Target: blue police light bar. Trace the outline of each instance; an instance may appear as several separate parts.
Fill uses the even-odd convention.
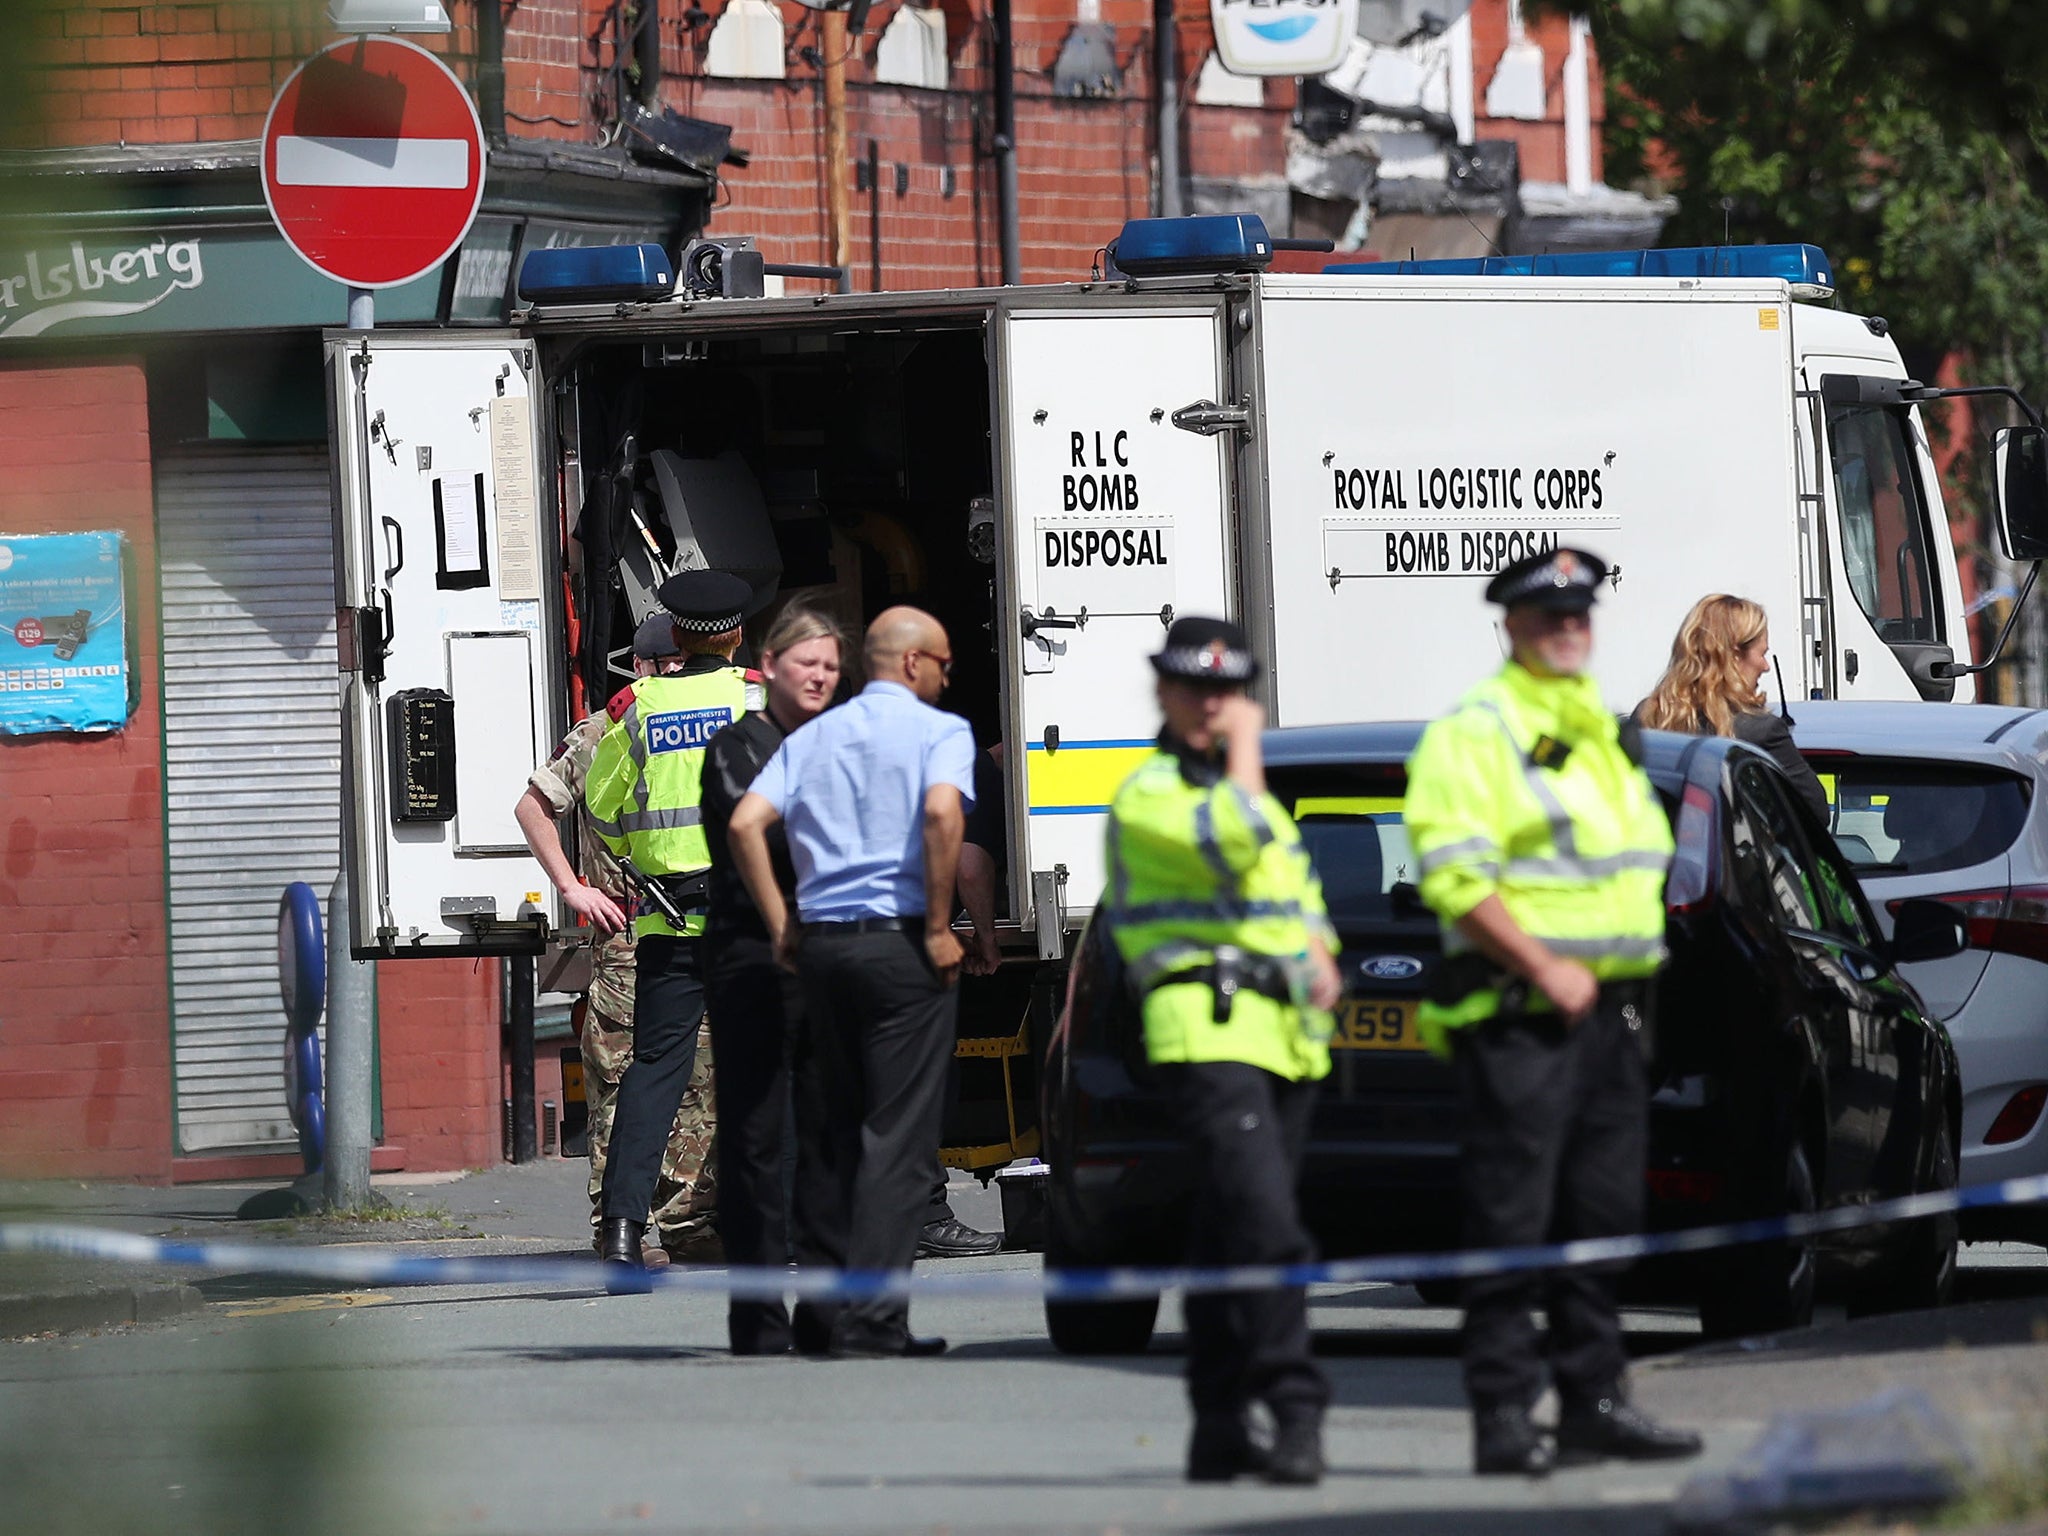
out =
[[[562,303],[660,299],[675,288],[675,269],[663,247],[651,243],[540,249],[529,252],[521,264],[517,288],[520,298],[535,303]]]
[[[1822,249],[1810,244],[1767,245],[1648,249],[1602,252],[1336,264],[1325,267],[1326,274],[1392,276],[1439,276],[1773,278],[1788,282],[1799,297],[1827,297],[1835,290],[1831,263]]]
[[[1264,270],[1271,261],[1275,245],[1260,217],[1248,213],[1129,220],[1107,250],[1114,268],[1132,277],[1184,274],[1255,272]]]

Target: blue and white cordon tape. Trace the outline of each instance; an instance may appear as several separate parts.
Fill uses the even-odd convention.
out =
[[[1202,1268],[1020,1269],[965,1271],[955,1267],[890,1272],[768,1267],[673,1267],[622,1277],[587,1258],[409,1256],[370,1249],[175,1241],[78,1226],[0,1223],[0,1253],[44,1253],[91,1260],[180,1266],[324,1279],[358,1286],[551,1284],[584,1291],[609,1280],[617,1288],[715,1293],[751,1298],[790,1296],[822,1300],[855,1300],[880,1296],[1010,1296],[1079,1301],[1145,1297],[1169,1291],[1208,1292],[1294,1286],[1459,1279],[1524,1270],[1574,1268],[1836,1232],[1956,1211],[2048,1201],[2048,1176],[2033,1176],[1789,1217],[1765,1218],[1657,1233],[1505,1249],[1383,1256],[1307,1264]]]

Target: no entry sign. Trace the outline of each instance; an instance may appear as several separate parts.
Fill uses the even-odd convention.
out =
[[[284,84],[272,105],[262,139],[262,182],[272,217],[291,248],[321,273],[355,288],[398,286],[420,277],[445,260],[466,235],[482,198],[485,154],[478,116],[462,84],[434,55],[411,43],[384,37],[364,37],[336,43],[307,61]]]

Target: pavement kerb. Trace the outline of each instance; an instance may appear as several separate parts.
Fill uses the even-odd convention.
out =
[[[201,1310],[206,1300],[199,1290],[186,1284],[146,1284],[125,1286],[94,1287],[70,1291],[20,1295],[0,1295],[0,1338],[11,1339],[54,1333],[68,1333],[163,1320]]]

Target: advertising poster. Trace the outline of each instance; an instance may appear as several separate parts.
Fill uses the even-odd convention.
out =
[[[15,537],[0,533],[0,736],[58,732],[102,732],[120,728],[127,718],[128,678],[124,599],[122,534],[109,531]]]

